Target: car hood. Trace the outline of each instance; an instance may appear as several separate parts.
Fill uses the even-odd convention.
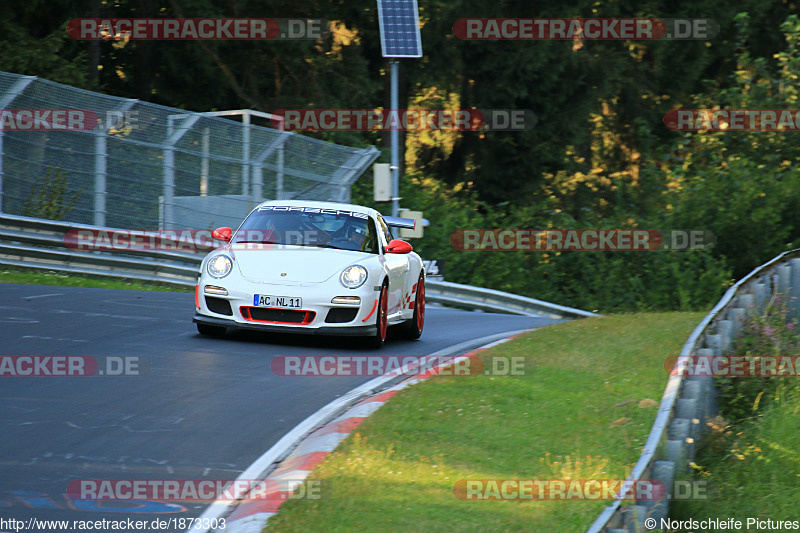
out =
[[[292,246],[270,247],[266,249],[257,249],[244,245],[232,245],[231,249],[234,259],[234,264],[243,277],[253,281],[284,284],[307,283],[321,283],[338,274],[346,267],[359,262],[367,256],[361,252],[323,248]]]

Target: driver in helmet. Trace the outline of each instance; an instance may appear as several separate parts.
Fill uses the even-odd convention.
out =
[[[355,225],[350,225],[347,231],[347,238],[353,246],[355,250],[362,250],[366,237],[366,231],[363,229]]]

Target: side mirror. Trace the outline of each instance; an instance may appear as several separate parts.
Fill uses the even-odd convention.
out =
[[[402,254],[406,254],[413,251],[412,245],[407,242],[399,239],[394,239],[390,241],[385,249],[385,253]]]
[[[212,237],[217,240],[228,242],[231,240],[232,234],[232,229],[229,227],[221,227],[216,229],[212,233]]]

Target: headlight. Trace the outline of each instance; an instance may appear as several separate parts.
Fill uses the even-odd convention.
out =
[[[346,267],[340,276],[340,281],[344,287],[352,289],[358,288],[366,282],[367,278],[367,271],[364,267],[357,265]]]
[[[209,260],[207,266],[207,270],[210,275],[215,278],[221,278],[226,276],[231,271],[232,263],[228,257],[224,255],[217,255]]]

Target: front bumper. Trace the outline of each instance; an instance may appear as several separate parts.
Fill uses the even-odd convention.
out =
[[[348,326],[344,327],[340,326],[323,326],[315,327],[284,325],[250,322],[239,322],[228,319],[213,317],[195,313],[193,320],[194,323],[225,327],[272,332],[293,333],[320,335],[355,336],[365,336],[375,333],[375,325]]]
[[[221,282],[203,277],[199,283],[194,322],[211,325],[265,331],[330,335],[345,335],[362,336],[374,333],[377,302],[380,293],[368,285],[352,291],[337,287],[338,282],[313,286],[292,284],[283,285],[263,283],[254,283],[239,279]],[[302,298],[302,307],[295,310],[268,308],[254,305],[254,294],[262,294]],[[359,304],[344,304],[331,302],[334,296],[357,296],[361,299]],[[227,291],[227,295],[205,294],[206,285],[220,286]],[[339,313],[334,318],[333,313]]]

